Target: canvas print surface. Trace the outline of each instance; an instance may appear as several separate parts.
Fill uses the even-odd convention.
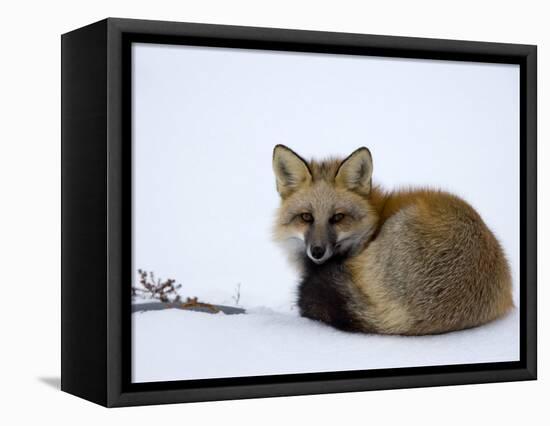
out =
[[[519,68],[514,65],[134,43],[132,49],[132,382],[147,382],[512,361],[519,360]]]

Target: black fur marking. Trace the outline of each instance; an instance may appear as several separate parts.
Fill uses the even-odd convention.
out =
[[[307,258],[304,261],[305,274],[298,288],[298,305],[301,315],[308,318],[324,322],[336,328],[346,331],[364,331],[360,322],[353,314],[348,305],[351,296],[349,288],[350,277],[343,262],[345,257],[338,256],[332,258],[320,265],[315,264]]]

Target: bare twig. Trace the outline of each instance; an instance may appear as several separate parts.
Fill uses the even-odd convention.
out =
[[[138,273],[140,278],[139,283],[141,287],[132,286],[132,297],[140,296],[158,300],[165,303],[181,303],[181,297],[177,291],[181,286],[181,284],[174,284],[177,282],[173,279],[168,279],[163,282],[160,278],[156,279],[153,272],[148,273],[140,269],[139,268]]]
[[[240,301],[241,293],[240,291],[241,287],[241,283],[239,282],[236,287],[236,292],[234,296],[232,296],[234,302],[236,306],[238,306]]]

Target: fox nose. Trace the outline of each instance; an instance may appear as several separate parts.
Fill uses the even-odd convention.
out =
[[[313,257],[314,258],[318,260],[322,258],[324,256],[325,252],[325,248],[320,246],[313,246],[311,250],[311,254]]]

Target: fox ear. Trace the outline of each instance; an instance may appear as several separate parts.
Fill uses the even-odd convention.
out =
[[[353,190],[363,195],[369,195],[371,190],[371,181],[373,166],[371,152],[365,147],[361,147],[355,151],[343,161],[342,161],[336,174],[335,181],[337,185],[342,186],[348,189]]]
[[[301,186],[310,182],[312,178],[311,174],[306,162],[298,155],[293,151],[287,147],[279,144],[275,146],[273,153],[273,168],[276,178],[277,190],[283,199],[296,190]]]

